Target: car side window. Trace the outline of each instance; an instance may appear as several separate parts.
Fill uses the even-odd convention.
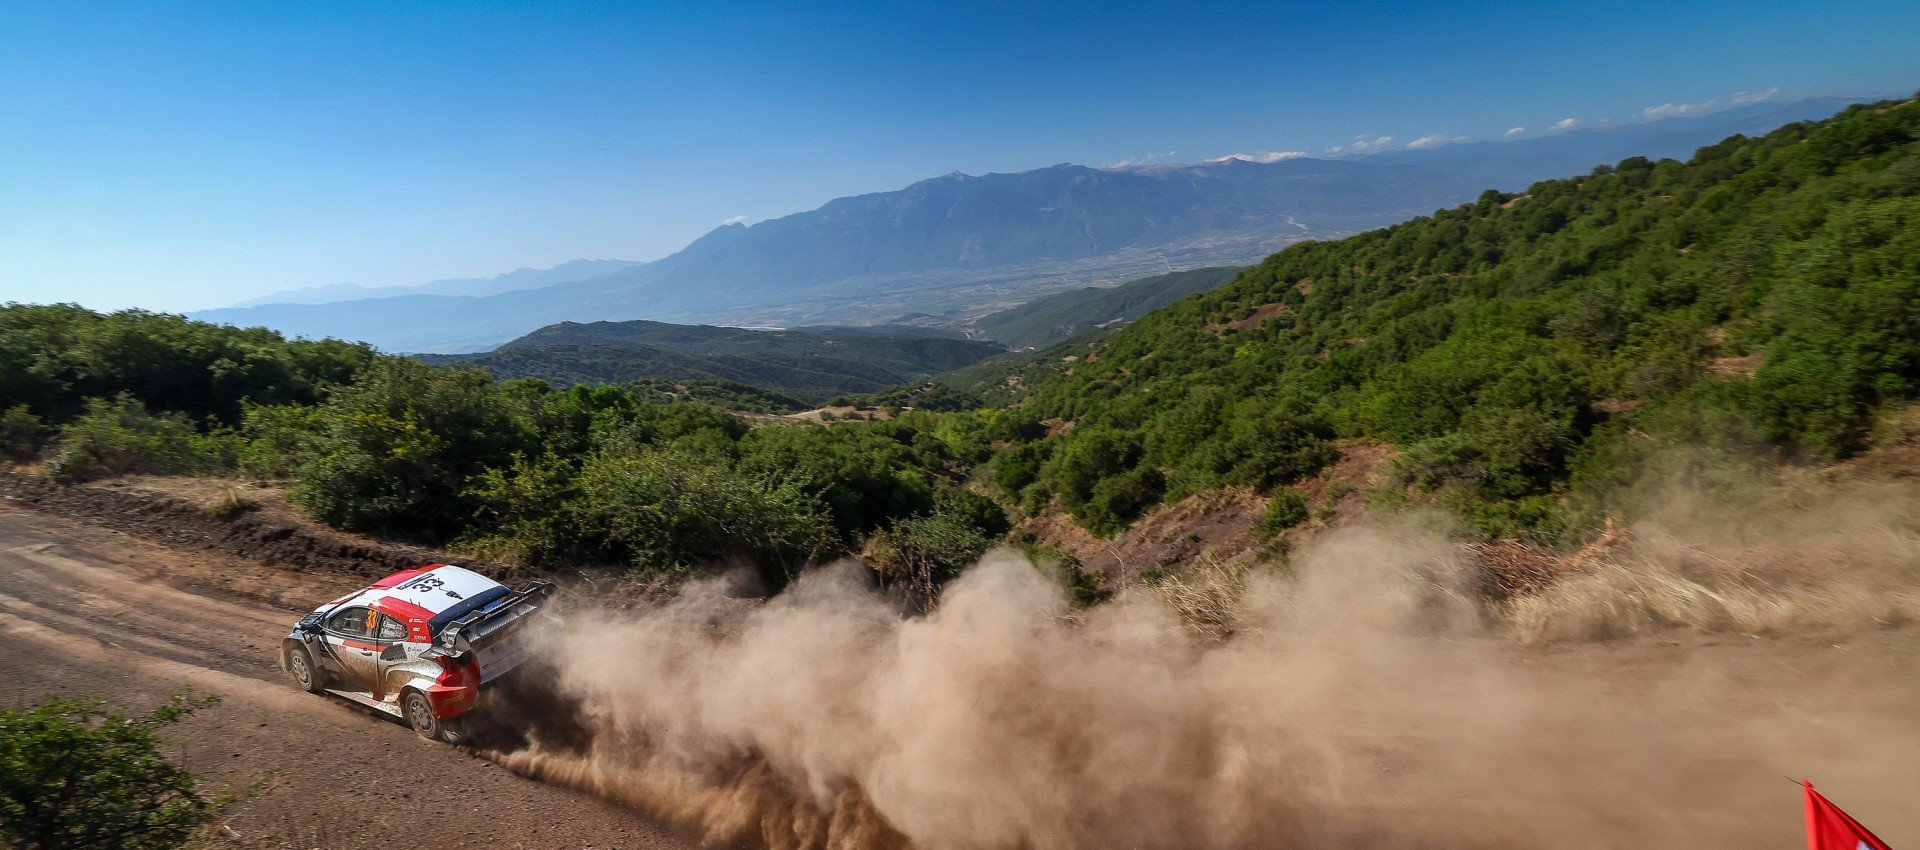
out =
[[[384,615],[380,617],[377,635],[380,640],[403,640],[407,635],[407,631],[404,625],[395,618]]]
[[[355,637],[370,637],[369,620],[374,612],[365,607],[356,606],[340,610],[327,618],[326,625],[327,630],[343,635]]]

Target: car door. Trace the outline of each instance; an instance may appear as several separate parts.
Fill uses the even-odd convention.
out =
[[[383,700],[388,699],[396,688],[411,676],[395,669],[416,662],[417,647],[410,647],[406,642],[408,627],[393,616],[380,613],[374,630],[373,642],[381,648],[377,651],[374,697]]]
[[[351,606],[339,610],[328,616],[324,622],[325,639],[341,673],[345,689],[372,693],[376,690],[380,671],[379,657],[384,648],[376,640],[379,614],[366,606]]]

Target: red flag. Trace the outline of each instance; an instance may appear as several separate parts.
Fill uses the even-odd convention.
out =
[[[1810,782],[1802,782],[1805,792],[1806,824],[1809,850],[1890,850],[1889,846],[1830,801],[1815,791]]]

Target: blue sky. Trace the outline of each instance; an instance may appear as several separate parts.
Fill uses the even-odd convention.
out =
[[[1920,85],[1920,3],[1702,3],[925,4],[581,3],[4,3],[0,17],[0,299],[175,310],[217,306],[277,289],[349,281],[374,286],[489,274],[583,257],[659,258],[734,216],[754,221],[812,208],[836,196],[891,189],[948,171],[1014,171],[1068,161],[1102,166],[1155,154],[1176,162],[1258,151],[1325,151],[1361,136],[1494,138],[1517,126],[1538,134],[1557,121],[1632,121],[1658,105],[1726,101],[1737,91],[1798,95],[1909,92]]]

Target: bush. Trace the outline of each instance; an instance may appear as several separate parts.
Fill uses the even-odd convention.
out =
[[[941,487],[936,491],[935,498],[936,511],[956,514],[988,536],[997,538],[1009,531],[1011,526],[1003,508],[991,498],[969,490],[962,486],[949,484]]]
[[[316,415],[320,431],[312,440],[313,458],[302,465],[291,498],[318,520],[349,530],[400,533],[442,539],[455,535],[469,523],[476,505],[463,494],[468,481],[488,468],[506,466],[516,454],[534,449],[537,436],[525,411],[486,374],[472,370],[437,368],[413,360],[383,360],[363,371],[361,383],[339,391]]]
[[[669,452],[648,451],[636,454],[593,457],[583,466],[576,483],[577,494],[563,511],[572,521],[580,543],[606,558],[628,562],[640,574],[679,573],[708,562],[740,557],[751,561],[776,588],[804,562],[832,550],[836,543],[824,506],[797,485],[742,473],[726,466],[693,462]]]
[[[1332,436],[1329,428],[1317,418],[1284,411],[1270,411],[1259,415],[1234,420],[1228,428],[1229,438],[1223,443],[1222,452],[1232,462],[1225,475],[1225,482],[1249,484],[1262,489],[1290,483],[1314,473],[1337,458],[1337,452],[1327,440]]]
[[[1150,467],[1140,467],[1117,476],[1101,480],[1076,515],[1089,530],[1101,536],[1110,536],[1123,529],[1150,506],[1159,503],[1165,491],[1165,479],[1158,470]]]
[[[464,494],[477,503],[477,534],[459,543],[461,551],[520,566],[548,566],[568,558],[594,557],[606,544],[584,539],[580,525],[572,513],[578,494],[578,469],[551,453],[535,461],[517,457],[508,468],[488,469],[472,481]]]
[[[740,440],[740,469],[751,476],[795,482],[826,506],[833,526],[843,541],[854,541],[897,518],[929,512],[934,506],[934,476],[953,461],[940,441],[913,420],[850,423],[818,428],[759,428]]]
[[[49,431],[43,420],[31,412],[25,404],[20,404],[6,410],[0,417],[0,455],[24,461],[36,458],[44,444]]]
[[[183,846],[224,802],[197,792],[195,777],[165,759],[157,730],[217,701],[214,696],[192,701],[178,696],[144,715],[128,717],[106,710],[97,698],[51,699],[28,709],[0,709],[0,836],[10,846],[24,848],[98,848],[102,850],[153,850]]]
[[[1096,488],[1107,481],[1136,471],[1143,458],[1143,449],[1137,436],[1114,429],[1079,428],[1068,433],[1054,459],[1049,478],[1064,507],[1090,528],[1089,505],[1094,499]],[[1117,493],[1109,488],[1109,500]]]
[[[1570,414],[1532,409],[1482,408],[1473,409],[1464,419],[1462,433],[1479,460],[1480,486],[1486,495],[1499,498],[1517,498],[1546,492],[1566,474],[1568,454],[1577,443],[1580,436]]]
[[[290,478],[316,456],[324,421],[319,407],[292,405],[247,405],[243,414],[241,432],[244,439],[237,452],[237,465],[245,474],[266,478]]]
[[[936,511],[928,515],[901,519],[870,537],[861,558],[888,583],[905,587],[915,603],[930,608],[939,587],[979,561],[992,544],[987,535],[964,516],[952,511]]]
[[[994,469],[994,482],[1007,494],[1016,494],[1036,481],[1039,477],[1042,465],[1047,458],[1054,444],[1050,442],[1040,442],[1014,446],[1000,455]]]
[[[1309,513],[1305,496],[1298,490],[1289,488],[1275,491],[1267,509],[1255,527],[1256,534],[1264,539],[1271,539],[1309,519]]]
[[[55,458],[47,464],[49,471],[58,481],[75,482],[130,473],[179,474],[205,473],[231,465],[233,441],[223,434],[201,435],[182,413],[151,414],[133,396],[123,393],[112,400],[88,399],[84,412],[60,431]]]

